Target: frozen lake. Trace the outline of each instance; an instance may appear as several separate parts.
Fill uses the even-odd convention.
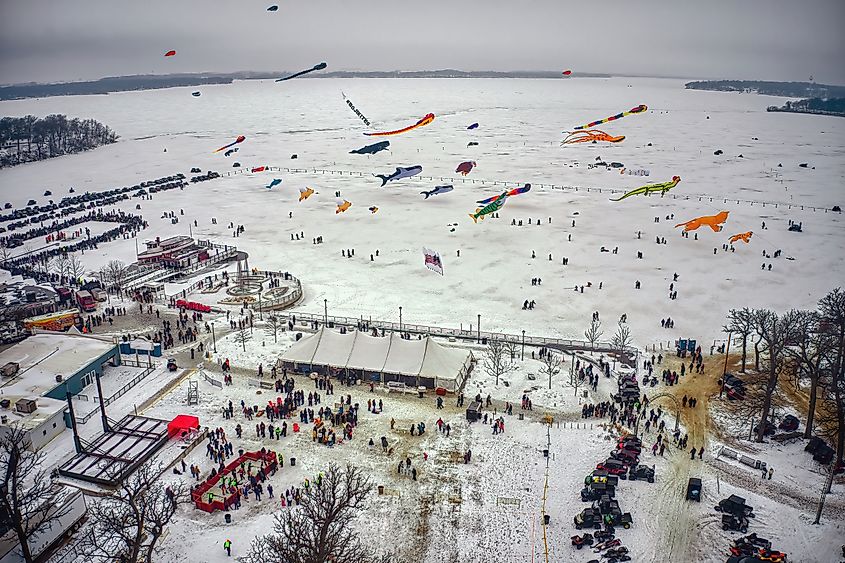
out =
[[[690,336],[706,344],[718,337],[729,307],[812,307],[820,296],[845,281],[845,223],[841,214],[822,211],[845,203],[845,119],[766,112],[765,107],[785,100],[766,96],[685,90],[680,80],[632,78],[582,80],[460,79],[244,81],[229,85],[1,102],[2,115],[61,113],[100,120],[121,135],[119,143],[93,151],[0,171],[0,201],[21,205],[49,189],[60,199],[72,185],[78,192],[127,185],[196,168],[228,172],[234,163],[361,172],[364,177],[315,173],[238,175],[159,194],[140,205],[150,225],[145,238],[188,233],[188,222],[198,221],[193,234],[236,245],[250,254],[250,266],[290,270],[303,280],[305,297],[300,310],[322,313],[325,298],[331,314],[398,320],[401,305],[405,322],[468,325],[482,314],[482,329],[581,338],[594,310],[600,311],[608,340],[619,316],[626,312],[636,344],[650,345]],[[597,127],[627,139],[620,144],[559,146],[566,130],[631,108],[646,103],[649,111]],[[344,104],[343,91],[378,130],[404,128],[431,111],[437,116],[433,124],[389,139],[391,149],[369,157],[348,152],[383,139],[364,137],[364,123]],[[502,181],[534,184],[531,192],[511,198],[496,218],[474,224],[467,215],[476,209],[476,200],[503,192]],[[456,165],[469,159],[478,163],[465,182],[411,178],[381,187],[370,174],[389,174],[398,166],[423,165],[423,177],[454,178]],[[675,176],[683,179],[666,197],[634,197],[615,203],[591,188],[626,190]],[[724,230],[716,234],[706,227],[683,239],[674,224],[725,210],[731,213]],[[113,257],[132,260],[136,242],[121,239],[84,256],[92,270]],[[651,171],[648,179],[587,166],[597,158]],[[442,277],[424,268],[421,247],[440,251],[446,274]],[[735,253],[721,250],[730,235],[754,230],[751,244],[737,243]],[[231,158],[211,152],[240,135],[248,137]],[[454,184],[456,190],[424,200],[419,192],[441,184]],[[354,206],[336,215],[336,190]],[[160,218],[163,211],[186,212],[177,225]],[[308,185],[318,193],[299,204],[299,188]],[[679,273],[677,300],[667,298],[674,273]],[[787,232],[789,220],[802,222],[804,233]],[[246,232],[235,239],[229,221],[246,226]],[[661,329],[661,318],[675,318],[674,330]],[[270,191],[263,188],[276,176],[284,181]],[[533,311],[521,310],[525,299],[538,303]],[[119,206],[135,213],[136,199]],[[342,250],[355,248],[353,259],[341,257]],[[305,240],[291,241],[291,234],[302,232]],[[763,258],[780,248],[781,258]]]

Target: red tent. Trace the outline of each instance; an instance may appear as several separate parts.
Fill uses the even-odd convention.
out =
[[[183,436],[181,435],[186,432],[199,429],[199,420],[196,416],[182,414],[175,417],[168,425],[168,435],[170,438]]]

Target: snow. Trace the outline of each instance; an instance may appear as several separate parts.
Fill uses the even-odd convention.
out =
[[[676,338],[696,338],[705,349],[720,333],[730,307],[809,307],[845,277],[845,220],[828,209],[845,201],[845,120],[764,111],[784,101],[760,96],[684,90],[679,80],[632,78],[582,80],[303,80],[277,85],[263,80],[204,87],[202,98],[190,97],[191,88],[1,102],[4,115],[63,113],[98,119],[121,134],[121,142],[81,154],[0,170],[0,200],[20,205],[49,189],[60,199],[72,185],[79,192],[119,187],[198,168],[229,173],[232,163],[298,168],[305,171],[239,174],[116,205],[133,214],[137,203],[150,225],[141,239],[189,234],[236,246],[249,254],[250,267],[293,272],[302,282],[304,296],[296,311],[354,317],[399,321],[432,325],[476,327],[480,314],[482,330],[581,339],[593,311],[601,311],[605,341],[625,313],[637,346],[670,346]],[[402,559],[429,562],[464,560],[526,561],[540,554],[539,512],[544,489],[546,429],[538,420],[547,410],[561,423],[552,427],[548,497],[550,561],[583,561],[589,556],[568,546],[583,477],[613,449],[597,420],[580,421],[580,401],[566,384],[569,358],[550,389],[537,361],[527,358],[497,386],[480,368],[473,371],[466,390],[516,404],[527,389],[536,407],[521,420],[506,415],[506,433],[494,437],[488,425],[468,424],[450,396],[444,410],[435,410],[432,397],[370,395],[367,386],[335,389],[363,405],[373,397],[384,399],[385,414],[365,414],[353,440],[331,449],[312,442],[307,431],[280,441],[256,439],[248,423],[235,448],[273,447],[298,460],[272,478],[277,493],[336,462],[360,465],[392,494],[374,498],[357,524],[372,545],[396,546]],[[776,467],[772,483],[723,459],[690,460],[685,452],[672,450],[656,461],[656,484],[622,482],[618,497],[622,508],[633,513],[634,527],[619,534],[636,560],[724,561],[731,534],[722,531],[711,505],[733,492],[745,497],[759,513],[752,525],[796,561],[833,561],[842,535],[842,485],[836,484],[821,526],[809,525],[821,478],[807,455],[786,444],[757,452]],[[276,394],[254,388],[239,369],[269,368],[294,341],[292,332],[280,332],[277,344],[258,320],[245,351],[218,319],[217,352],[205,369],[219,380],[219,361],[230,358],[236,383],[219,390],[196,373],[158,370],[108,408],[113,419],[151,402],[143,414],[168,419],[189,411],[207,427],[223,426],[231,437],[239,418],[223,421],[220,410],[228,401],[261,404]],[[276,504],[267,499],[244,506],[227,528],[220,513],[210,515],[182,506],[159,553],[161,561],[226,561],[221,542],[231,537],[235,555],[243,555],[252,537],[269,530]],[[431,125],[391,140],[390,150],[368,157],[348,152],[369,143],[340,95],[340,89],[384,125],[411,123],[430,111],[438,116]],[[641,104],[650,110],[602,127],[627,139],[613,146],[559,146],[562,130]],[[498,215],[475,224],[467,216],[477,200],[501,193],[530,181],[532,191],[509,199]],[[114,259],[133,261],[137,239],[118,239],[82,256],[89,272]],[[731,211],[725,230],[681,237],[674,224],[724,210]],[[634,197],[612,204],[608,189],[622,191],[677,176],[683,181],[666,196]],[[381,188],[371,174],[421,163],[422,175]],[[598,158],[652,171],[647,179],[587,167]],[[702,476],[706,496],[698,506],[682,499],[689,476]],[[421,247],[436,249],[444,259],[444,277],[425,269]],[[396,473],[396,463],[408,454],[420,472],[418,483]],[[241,133],[247,137],[235,157],[210,152]],[[721,251],[729,235],[753,229],[752,243]],[[602,376],[589,402],[606,401],[615,381]],[[366,443],[387,435],[397,451],[390,458]],[[51,443],[51,459],[71,450],[68,432]],[[200,446],[185,459],[207,473],[211,467]],[[198,380],[200,403],[187,407],[187,379]],[[469,159],[479,163],[467,178],[455,178],[455,165]],[[454,183],[455,191],[423,200],[420,191]],[[354,204],[346,213],[336,214],[335,192]],[[429,427],[423,437],[411,437],[407,429],[421,420]],[[435,430],[437,416],[452,424],[449,439]],[[220,292],[192,296],[213,305],[226,296]],[[298,188],[307,186],[317,193],[300,204]],[[787,232],[789,220],[802,221],[803,233]],[[674,272],[679,299],[667,298]],[[674,318],[676,329],[659,328],[664,317]],[[161,218],[165,211],[177,211],[178,224]],[[263,188],[275,176],[284,182],[270,191]],[[473,462],[463,465],[461,455],[471,447]],[[86,436],[96,431],[96,418],[82,430]],[[534,310],[521,309],[525,299],[538,302]],[[246,227],[236,238],[228,222]],[[309,380],[298,377],[297,386],[313,389]],[[761,257],[780,249],[778,260]]]

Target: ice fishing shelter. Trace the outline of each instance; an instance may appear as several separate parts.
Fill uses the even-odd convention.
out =
[[[444,346],[430,338],[404,340],[397,332],[380,338],[356,330],[343,334],[323,327],[317,332],[294,343],[280,358],[279,364],[286,369],[302,372],[316,372],[322,374],[335,374],[344,373],[366,381],[401,382],[410,386],[441,387],[453,392],[460,388],[471,369],[473,357],[469,350]]]

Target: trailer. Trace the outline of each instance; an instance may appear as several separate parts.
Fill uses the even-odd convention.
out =
[[[33,558],[42,560],[61,545],[70,535],[79,529],[87,512],[84,495],[78,490],[63,486],[58,486],[55,490],[54,494],[45,508],[48,519],[54,518],[44,531],[30,535],[27,542]],[[14,530],[0,524],[0,563],[25,563],[17,536]]]

